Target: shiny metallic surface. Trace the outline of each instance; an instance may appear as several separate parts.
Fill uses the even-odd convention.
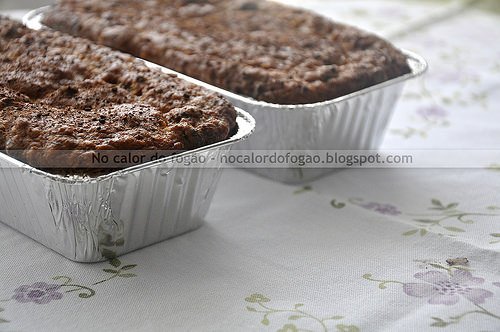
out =
[[[105,259],[106,252],[118,255],[161,241],[197,228],[201,225],[212,199],[221,171],[219,154],[227,153],[233,144],[243,140],[251,134],[255,126],[253,118],[244,111],[238,110],[238,132],[227,140],[160,160],[140,165],[95,178],[65,177],[46,173],[0,153],[0,221],[19,231],[68,258],[80,262],[97,262]],[[174,158],[194,156],[205,157],[206,164],[199,168],[176,167]]]
[[[234,149],[243,150],[306,151],[323,150],[371,150],[379,148],[403,88],[406,81],[421,75],[427,70],[427,62],[417,54],[407,51],[403,51],[407,56],[411,72],[399,77],[335,99],[319,103],[299,105],[282,105],[263,102],[235,94],[165,68],[147,62],[148,66],[161,68],[164,72],[175,73],[189,81],[217,92],[224,96],[236,106],[247,111],[255,118],[257,125],[254,135],[249,139],[237,144]],[[245,169],[276,181],[295,184],[307,182],[330,173],[334,169],[322,168],[301,168],[295,165],[289,165],[289,167],[268,169],[263,168]]]

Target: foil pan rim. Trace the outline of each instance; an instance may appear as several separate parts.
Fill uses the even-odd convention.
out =
[[[133,166],[107,174],[96,177],[70,176],[65,176],[49,173],[14,158],[4,153],[0,152],[0,159],[4,160],[27,171],[38,175],[47,178],[61,182],[75,184],[93,183],[105,181],[117,176],[125,175],[158,165],[167,163],[172,161],[176,158],[187,156],[193,154],[216,149],[224,146],[231,145],[244,140],[250,136],[255,131],[255,119],[247,112],[235,107],[237,114],[236,120],[238,125],[238,131],[232,136],[225,140],[208,145],[203,146],[199,148],[190,150],[174,155],[163,158],[138,165]]]

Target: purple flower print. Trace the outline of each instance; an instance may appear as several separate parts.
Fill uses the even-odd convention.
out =
[[[63,294],[57,291],[61,286],[54,284],[49,284],[42,282],[37,282],[31,285],[23,285],[19,287],[14,291],[15,293],[12,298],[21,303],[33,302],[37,304],[44,304],[48,303],[53,300],[58,300],[62,298]]]
[[[433,118],[444,118],[448,116],[448,112],[443,108],[435,105],[431,106],[428,106],[422,107],[417,110],[417,114],[426,119]]]
[[[473,277],[470,272],[462,270],[454,270],[451,276],[439,271],[432,271],[416,273],[414,277],[427,283],[405,283],[402,288],[407,295],[418,297],[429,297],[428,303],[433,304],[453,305],[457,303],[461,296],[476,304],[484,303],[486,298],[493,296],[493,293],[485,289],[472,287],[471,286],[482,284],[485,280],[481,278]]]
[[[362,207],[366,209],[372,210],[386,215],[391,215],[395,216],[396,215],[400,215],[402,212],[398,210],[395,206],[388,204],[382,204],[374,202],[370,202],[365,204],[361,204]]]

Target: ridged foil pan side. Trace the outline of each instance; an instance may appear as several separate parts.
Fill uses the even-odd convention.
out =
[[[275,104],[259,101],[224,90],[171,70],[146,61],[147,66],[156,67],[167,73],[173,73],[193,83],[203,86],[224,96],[236,106],[247,111],[255,118],[257,125],[254,135],[249,139],[236,145],[233,149],[242,150],[300,151],[329,150],[370,150],[379,148],[383,139],[397,102],[400,96],[406,81],[421,75],[427,70],[427,63],[421,56],[406,50],[402,51],[407,57],[411,72],[396,78],[335,99],[318,103],[298,105],[285,105]],[[301,168],[295,165],[289,165],[289,167],[268,169],[264,168],[245,169],[273,180],[286,183],[297,184],[307,182],[330,173],[334,169],[322,168]]]
[[[369,150],[376,149],[380,146],[397,101],[401,93],[404,83],[400,82],[382,89],[374,90],[356,97],[310,109],[288,112],[270,107],[262,107],[246,104],[238,100],[231,100],[233,104],[246,109],[254,116],[258,125],[252,139],[238,144],[234,149],[247,150],[299,150],[303,151],[324,150]],[[302,168],[290,164],[288,168],[272,169],[261,168],[249,169],[253,172],[280,182],[296,184],[306,182],[330,173],[333,169],[323,168]]]
[[[197,168],[175,167],[175,160],[171,157],[141,165],[96,178],[70,178],[49,174],[22,163],[0,152],[0,221],[19,231],[72,260],[82,262],[96,262],[106,259],[103,255],[106,251],[118,255],[161,241],[197,228],[201,225],[211,202],[221,171],[219,153],[227,154],[233,144],[246,138],[251,134],[255,126],[254,120],[245,112],[238,110],[238,132],[228,140],[178,155],[190,156],[196,154],[203,157],[207,164]]]

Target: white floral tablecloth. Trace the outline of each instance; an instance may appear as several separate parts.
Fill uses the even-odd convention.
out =
[[[0,223],[0,331],[350,331],[500,331],[500,164],[486,169],[400,169],[344,170],[302,187],[285,186],[238,170],[225,170],[205,226],[193,232],[104,263],[78,264],[67,260]],[[480,9],[495,2],[421,1],[327,1],[288,1],[309,7],[331,17],[356,24],[391,38],[396,44],[424,55],[431,66],[426,77],[408,84],[384,142],[384,148],[418,149],[429,148],[471,149],[500,149],[500,15]],[[10,12],[19,18],[23,11]]]

